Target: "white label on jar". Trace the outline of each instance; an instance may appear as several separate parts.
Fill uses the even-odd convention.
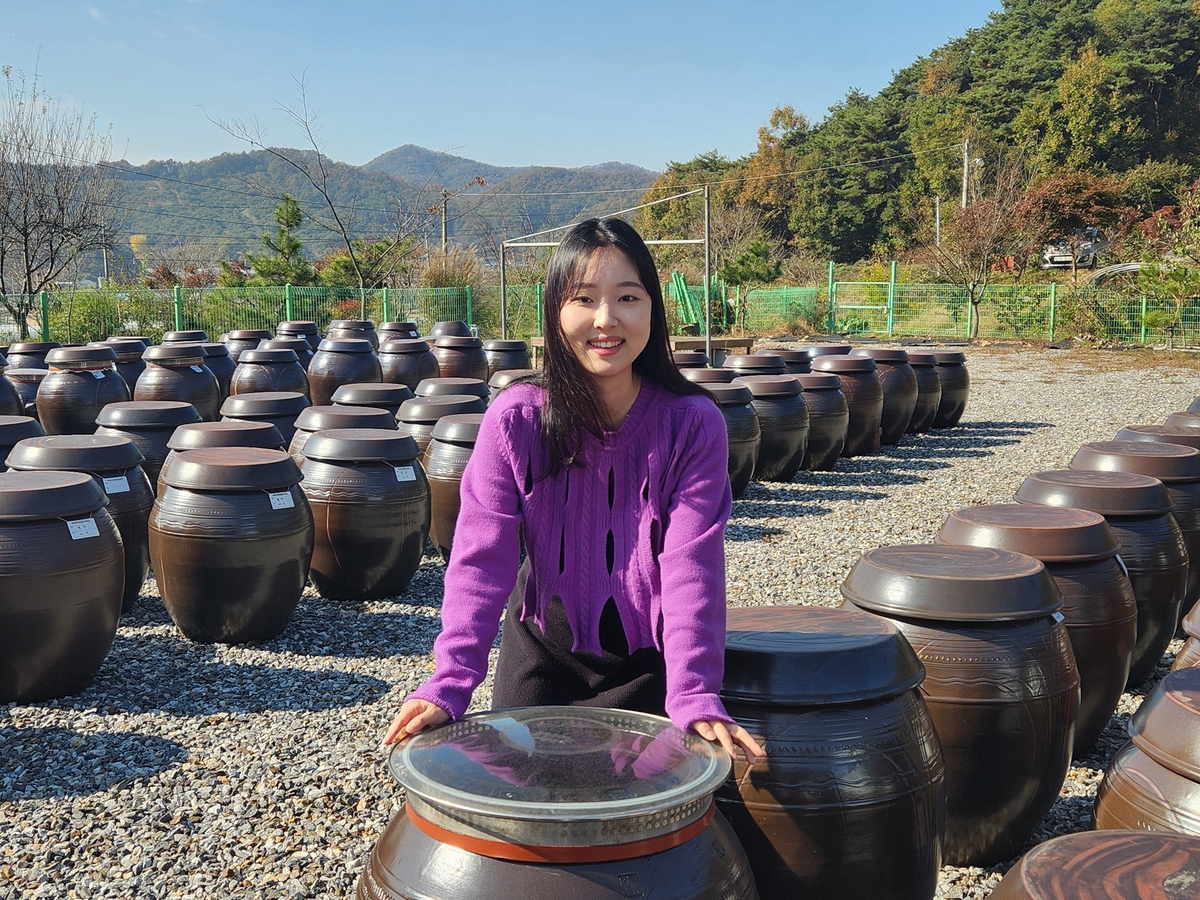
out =
[[[1129,571],[1126,565],[1120,555],[1118,554],[1115,558],[1126,577],[1129,577]]]
[[[416,480],[415,469],[411,466],[399,466],[394,468],[396,478],[398,482],[411,482]]]
[[[130,492],[130,487],[127,476],[119,476],[115,477],[109,477],[103,478],[104,491],[108,494]]]
[[[190,368],[194,371],[199,373],[203,371],[202,367],[198,365],[192,365]]]
[[[268,493],[272,509],[278,510],[294,508],[294,501],[292,495],[287,491]]]
[[[96,522],[94,518],[88,518],[84,519],[67,521],[67,523],[72,540],[76,540],[94,537],[98,537],[100,533]]]
[[[103,380],[104,376],[104,372],[99,370],[93,370],[91,373],[94,379]]]
[[[1057,623],[1061,623],[1065,621],[1065,617],[1061,612],[1056,612],[1052,614],[1053,620]]]

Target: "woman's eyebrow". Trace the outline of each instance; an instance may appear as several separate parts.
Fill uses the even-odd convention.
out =
[[[632,287],[645,290],[644,285],[639,281],[625,281],[617,284],[617,287],[625,288]],[[598,286],[591,283],[581,283],[575,287],[578,290],[593,290]]]

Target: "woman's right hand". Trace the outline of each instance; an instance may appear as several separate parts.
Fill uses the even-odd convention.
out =
[[[436,727],[450,720],[450,715],[436,704],[422,699],[411,698],[403,704],[399,713],[390,726],[382,742],[385,747],[397,740],[414,735],[429,728]]]

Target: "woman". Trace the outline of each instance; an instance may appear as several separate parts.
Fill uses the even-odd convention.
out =
[[[732,755],[738,745],[752,763],[764,750],[727,713],[718,696],[723,670],[725,615],[724,527],[731,508],[725,423],[713,400],[679,374],[671,356],[664,305],[653,258],[636,231],[619,218],[585,221],[569,230],[549,263],[545,294],[545,363],[537,382],[513,384],[489,407],[461,484],[461,506],[442,604],[443,630],[434,644],[435,674],[406,700],[384,739],[385,743],[462,716],[483,677],[502,611],[507,607],[493,694],[493,706],[572,705],[608,706],[665,714],[678,726],[720,744]],[[520,565],[521,537],[529,555]]]

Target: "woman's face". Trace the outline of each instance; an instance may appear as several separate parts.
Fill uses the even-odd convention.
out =
[[[586,371],[597,379],[627,377],[632,375],[632,364],[649,342],[652,316],[652,301],[641,281],[636,268],[619,249],[604,246],[594,252],[580,281],[564,299],[560,312],[560,325],[568,345]]]

